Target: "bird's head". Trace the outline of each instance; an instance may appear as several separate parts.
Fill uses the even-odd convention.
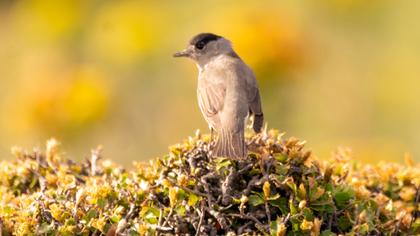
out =
[[[174,54],[173,57],[187,57],[192,59],[200,66],[204,65],[208,62],[213,58],[220,55],[224,54],[231,55],[236,55],[233,50],[230,41],[218,35],[210,33],[200,33],[192,38],[189,42],[187,48],[181,51]]]

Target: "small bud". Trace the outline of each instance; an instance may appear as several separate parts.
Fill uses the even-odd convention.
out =
[[[57,155],[59,143],[56,139],[52,138],[46,142],[46,157],[47,161],[50,166],[55,166],[58,160],[57,159]]]
[[[301,209],[305,208],[307,203],[306,200],[303,200],[299,202],[299,209]]]
[[[244,195],[243,194],[240,200],[241,204],[244,204],[248,202],[248,197]]]
[[[333,173],[333,168],[330,166],[328,166],[325,171],[324,176],[324,181],[328,183],[331,179],[332,171]]]
[[[264,195],[266,199],[270,197],[270,183],[267,181],[266,181],[263,186],[263,189]]]
[[[314,236],[319,236],[320,234],[320,230],[322,222],[322,221],[317,218],[315,218],[313,222],[313,226],[311,230],[311,234],[309,235]]]
[[[366,222],[367,220],[367,215],[366,210],[364,210],[359,214],[358,218],[360,222]]]
[[[197,129],[195,133],[195,137],[198,139],[201,139],[201,133],[199,129]]]
[[[302,199],[305,199],[307,195],[307,193],[305,187],[303,183],[302,182],[299,186],[298,192],[298,196]]]

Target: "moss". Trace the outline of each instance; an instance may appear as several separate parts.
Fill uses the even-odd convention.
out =
[[[101,148],[93,150],[90,159],[80,163],[63,158],[59,151],[57,141],[50,140],[45,151],[27,152],[19,148],[13,148],[12,152],[17,158],[13,161],[3,161],[0,165],[0,227],[3,235],[153,235],[158,232],[163,234],[218,235],[223,234],[236,235],[241,234],[280,235],[336,235],[340,234],[359,235],[412,235],[420,233],[419,204],[420,166],[410,163],[406,166],[390,163],[383,163],[373,166],[353,162],[345,150],[337,151],[330,162],[319,161],[309,152],[304,150],[304,142],[293,138],[283,139],[277,131],[272,130],[246,138],[250,152],[246,160],[231,160],[224,158],[210,158],[208,137],[199,134],[171,147],[168,155],[146,163],[135,163],[131,170],[127,170],[107,160],[101,160]]]

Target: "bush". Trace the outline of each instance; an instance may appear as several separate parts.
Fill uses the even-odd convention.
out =
[[[405,166],[386,162],[375,166],[353,163],[345,150],[336,151],[332,162],[319,161],[309,152],[304,150],[304,142],[293,138],[285,139],[275,130],[247,137],[249,156],[244,160],[233,160],[209,157],[209,137],[197,134],[181,143],[171,147],[168,155],[147,163],[135,163],[135,168],[127,170],[109,161],[101,160],[100,148],[93,150],[90,159],[80,163],[64,159],[59,152],[57,142],[53,140],[48,141],[45,153],[35,150],[29,153],[15,147],[11,150],[16,157],[14,161],[3,161],[0,166],[0,235],[153,235],[157,233],[186,235],[242,235],[336,235],[340,234],[359,235],[414,235],[420,233],[419,204],[420,166],[409,163]]]

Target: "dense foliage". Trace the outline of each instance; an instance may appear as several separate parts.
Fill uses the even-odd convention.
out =
[[[136,163],[134,170],[126,170],[106,160],[101,160],[101,148],[93,150],[90,159],[80,163],[64,159],[60,153],[55,139],[48,141],[45,153],[38,150],[27,152],[19,148],[13,148],[12,152],[17,158],[13,161],[3,161],[0,165],[0,235],[153,235],[157,233],[185,235],[240,235],[244,234],[277,235],[412,235],[420,233],[419,203],[420,166],[412,163],[408,157],[406,165],[383,163],[373,166],[352,162],[346,150],[338,150],[330,162],[322,162],[303,149],[304,142],[293,138],[285,139],[276,131],[272,130],[248,137],[249,156],[244,160],[233,160],[209,157],[209,137],[198,134],[171,148],[168,155],[147,163]]]

